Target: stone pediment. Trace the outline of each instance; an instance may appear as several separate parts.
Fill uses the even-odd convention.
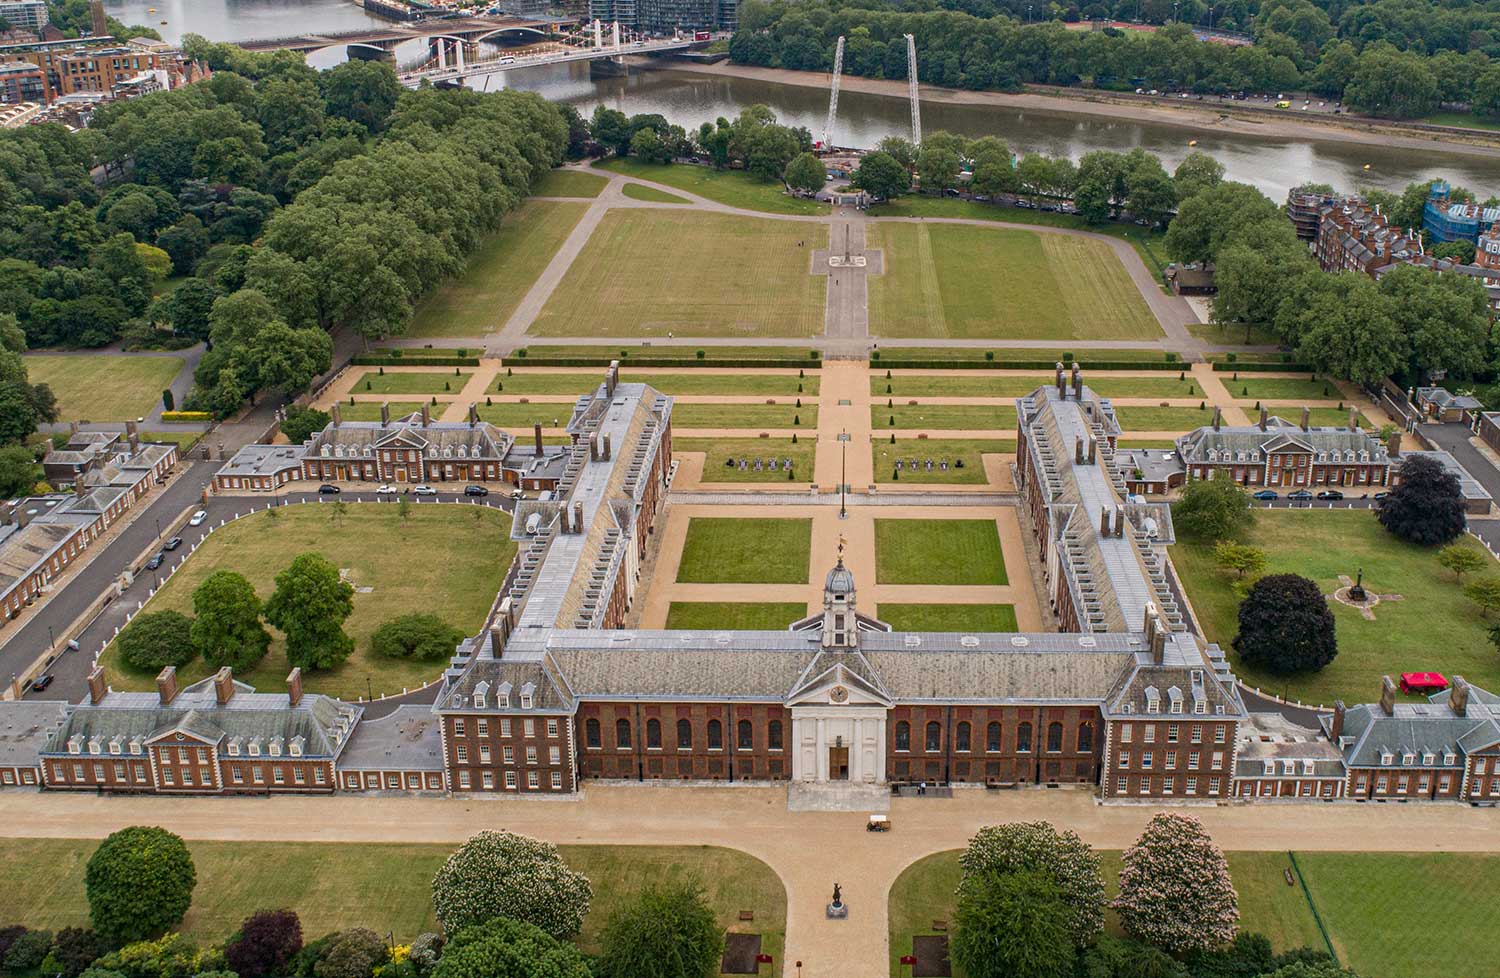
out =
[[[408,429],[399,429],[379,439],[376,443],[377,448],[401,448],[424,449],[427,444],[426,439],[412,432]]]
[[[894,704],[883,689],[846,663],[836,661],[820,672],[806,674],[788,694],[785,701],[787,706],[875,706],[887,709]],[[824,665],[831,656],[821,656]]]

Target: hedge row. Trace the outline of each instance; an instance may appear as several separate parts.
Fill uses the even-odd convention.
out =
[[[889,369],[951,369],[956,370],[997,369],[1053,370],[1059,360],[1008,360],[978,361],[966,360],[880,359],[871,365]],[[1065,362],[1065,367],[1070,368],[1075,361],[1082,370],[1102,370],[1183,371],[1190,365],[1180,361],[1093,361],[1075,360]]]
[[[1243,371],[1250,372],[1271,372],[1312,373],[1317,369],[1309,364],[1286,362],[1246,360],[1229,361],[1225,360],[1213,360],[1212,364],[1213,370],[1217,372]]]
[[[351,360],[352,364],[358,366],[402,366],[425,367],[432,366],[477,367],[481,363],[477,357],[398,357],[370,354],[357,354]]]
[[[740,359],[696,360],[665,358],[631,358],[619,361],[622,368],[627,369],[643,367],[662,368],[685,367],[699,367],[708,369],[723,368],[785,368],[796,367],[817,369],[822,364],[822,360],[764,359]],[[515,367],[535,366],[540,367],[607,367],[612,359],[595,358],[528,357],[521,359],[507,360],[508,364]]]
[[[161,417],[162,422],[200,423],[212,421],[214,417],[210,412],[196,411],[163,411]]]

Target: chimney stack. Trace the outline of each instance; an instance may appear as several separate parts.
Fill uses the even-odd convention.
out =
[[[1335,700],[1332,718],[1331,717],[1328,738],[1336,747],[1342,734],[1345,721],[1346,707],[1342,700]]]
[[[468,421],[471,428],[476,427],[478,422],[477,405],[471,402],[468,408]]]
[[[599,460],[599,444],[597,438],[591,434],[588,439],[589,449],[590,461],[594,462]]]
[[[1306,432],[1310,430],[1310,408],[1303,405],[1301,415],[1301,429]]]
[[[424,402],[421,408],[421,424],[424,429],[430,426],[431,418],[429,404]]]
[[[1349,430],[1355,432],[1359,431],[1358,421],[1359,413],[1357,407],[1351,406],[1349,409]]]
[[[607,370],[605,383],[607,396],[612,397],[618,385],[619,365],[619,360],[612,360]]]
[[[1268,423],[1268,408],[1262,407],[1260,411],[1258,424],[1259,430],[1263,432],[1267,431]]]
[[[1396,686],[1389,675],[1384,675],[1382,679],[1382,686],[1379,704],[1383,714],[1393,717],[1396,693]]]
[[[1124,505],[1116,506],[1114,534],[1117,537],[1123,537],[1126,520]]]
[[[88,673],[87,680],[89,692],[89,703],[98,704],[105,697],[107,690],[103,668],[96,666]]]
[[[294,667],[287,676],[286,681],[288,689],[289,706],[294,707],[298,706],[303,696],[302,680],[300,667]]]
[[[571,531],[569,525],[570,521],[569,506],[564,502],[559,511],[559,534],[567,534]]]
[[[74,490],[76,497],[82,497],[87,493],[88,488],[85,482],[85,473],[80,472],[75,479]]]
[[[1096,464],[1098,439],[1094,434],[1090,433],[1087,444],[1087,451],[1086,458],[1087,464],[1092,465]]]
[[[390,407],[389,402],[382,402],[380,409],[380,415],[382,426],[389,426],[390,422]]]
[[[79,430],[79,424],[76,420],[68,422],[68,426],[70,438],[76,436]]]
[[[604,461],[610,461],[612,452],[611,437],[607,432],[602,435],[602,451]]]
[[[1072,369],[1072,383],[1074,398],[1078,400],[1082,400],[1082,391],[1083,383],[1081,370],[1077,362],[1074,362]]]
[[[534,432],[535,452],[538,457],[542,457],[544,448],[542,430],[542,425],[539,421],[534,424]]]
[[[139,450],[140,441],[139,437],[138,424],[133,420],[127,420],[126,424],[127,440],[132,455]]]
[[[220,668],[214,676],[213,681],[217,703],[221,706],[228,704],[232,699],[235,692],[231,668],[226,666]]]
[[[1066,384],[1064,372],[1064,366],[1062,362],[1058,360],[1055,367],[1055,383],[1058,393],[1060,399],[1066,399]]]
[[[573,501],[573,533],[584,533],[583,505],[581,501]]]
[[[342,422],[341,411],[341,406],[339,402],[334,402],[331,406],[330,410],[332,425],[336,428],[340,426]]]
[[[506,637],[505,627],[498,623],[490,628],[490,640],[493,657],[497,659],[501,657]]]
[[[178,692],[178,686],[175,667],[166,665],[156,677],[156,684],[158,689],[160,705],[166,706],[171,704]]]
[[[1101,538],[1106,538],[1110,536],[1111,526],[1110,527],[1111,513],[1111,509],[1105,506],[1100,513],[1099,534]]]
[[[1387,442],[1387,453],[1390,458],[1398,458],[1401,452],[1402,434],[1400,430],[1393,431]]]
[[[1455,716],[1466,716],[1470,690],[1469,685],[1461,676],[1454,675],[1449,697],[1449,705],[1452,712]]]
[[[1084,447],[1082,438],[1075,438],[1075,464],[1081,465],[1084,464]]]
[[[1167,630],[1158,622],[1157,626],[1152,635],[1151,648],[1152,661],[1154,665],[1160,666],[1164,664]]]
[[[1222,422],[1222,409],[1217,406],[1214,409],[1212,419],[1212,426],[1214,431],[1218,431],[1221,430]]]

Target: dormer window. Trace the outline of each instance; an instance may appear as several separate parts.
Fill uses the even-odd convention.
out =
[[[1435,762],[1435,754],[1429,751],[1422,754],[1422,762],[1424,766],[1432,766]]]
[[[1443,758],[1443,763],[1446,765],[1451,765],[1456,763],[1456,754],[1451,751],[1445,751]]]
[[[282,752],[282,743],[280,738],[275,738],[270,741],[269,748],[270,756],[279,757]]]
[[[292,740],[289,746],[289,752],[292,757],[301,757],[303,754],[303,742],[301,737],[297,737]]]
[[[533,697],[531,692],[523,690],[520,698],[521,708],[524,710],[529,710],[533,708]]]
[[[1302,773],[1306,776],[1310,776],[1314,774],[1315,770],[1315,762],[1311,759],[1304,759],[1302,762]]]
[[[237,738],[233,738],[228,742],[227,751],[230,756],[239,756],[241,752],[241,741]]]
[[[1415,763],[1415,752],[1405,751],[1402,756],[1402,764],[1405,766],[1409,766]]]
[[[488,682],[482,680],[475,685],[473,695],[473,704],[476,709],[482,709],[486,707],[487,695],[490,687]]]
[[[1381,756],[1381,763],[1384,765],[1390,765],[1394,763],[1394,756],[1392,752],[1386,751],[1382,751]]]
[[[101,753],[100,741],[96,738],[90,738],[88,742],[88,752],[92,754]]]
[[[1263,775],[1272,776],[1275,774],[1275,761],[1272,759],[1263,759]]]
[[[251,739],[248,745],[248,754],[253,757],[260,756],[260,744],[258,739]]]
[[[113,755],[118,755],[122,753],[122,744],[121,739],[117,736],[109,741],[109,752]]]
[[[475,708],[481,709],[485,707],[485,696],[484,692],[476,690],[473,696],[473,703]]]

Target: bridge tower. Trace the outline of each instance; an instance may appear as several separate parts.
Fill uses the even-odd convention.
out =
[[[612,23],[612,47],[617,50],[621,47],[621,39],[620,22],[617,20]]]
[[[831,82],[829,107],[823,135],[823,146],[825,150],[831,149],[833,145],[832,139],[835,131],[837,106],[838,101],[845,41],[845,37],[841,34],[837,40],[835,57]]]
[[[917,59],[914,35],[906,34],[908,58],[908,84],[912,123],[912,141],[914,145],[919,147],[922,139],[918,85]]]
[[[603,48],[602,33],[602,24],[599,19],[595,19],[592,24],[593,30],[593,45],[595,49]]]

